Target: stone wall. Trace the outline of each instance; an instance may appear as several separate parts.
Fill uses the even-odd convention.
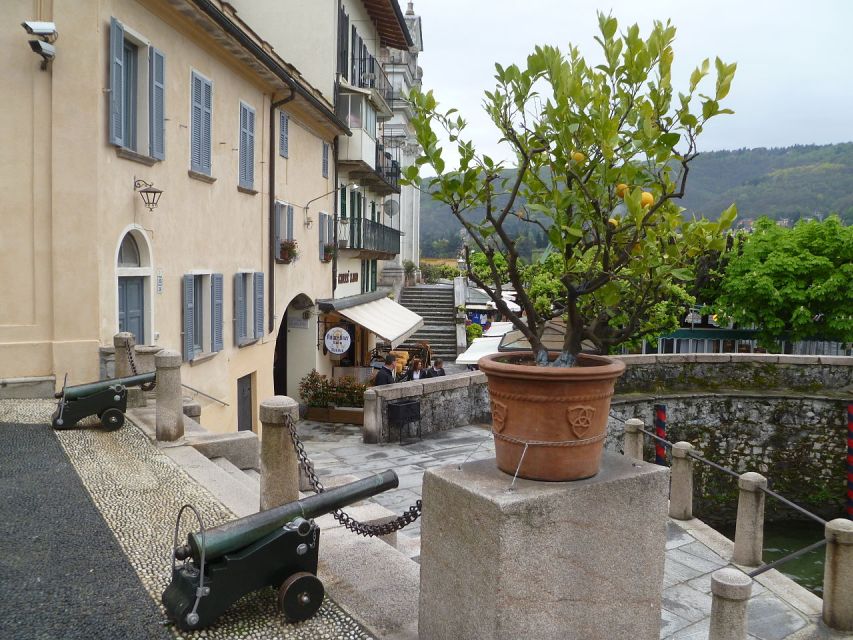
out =
[[[400,438],[399,429],[388,424],[388,401],[408,398],[419,399],[421,416],[420,425],[422,435],[475,423],[491,422],[489,397],[483,373],[476,371],[418,381],[399,383],[371,388],[365,392],[363,440],[370,443],[395,441]]]
[[[667,439],[673,442],[683,440],[693,444],[703,457],[737,472],[756,471],[767,477],[771,488],[792,501],[828,519],[839,517],[843,512],[846,489],[846,415],[848,399],[820,395],[736,392],[718,393],[663,394],[644,397],[616,396],[613,401],[606,445],[611,450],[621,450],[623,421],[634,416],[644,421],[646,430],[653,431],[653,404],[661,403],[667,406]],[[735,479],[707,465],[694,461],[694,513],[704,521],[715,524],[734,521],[737,502],[737,488]],[[765,504],[767,520],[801,519],[790,509],[768,496]],[[645,460],[654,461],[653,440],[647,437]]]

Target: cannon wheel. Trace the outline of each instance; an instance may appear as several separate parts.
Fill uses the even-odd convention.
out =
[[[324,588],[321,581],[313,574],[306,572],[299,572],[292,575],[285,580],[279,589],[277,601],[279,609],[287,622],[297,622],[305,620],[314,615],[321,606],[324,595]]]
[[[124,424],[125,416],[121,410],[114,408],[106,408],[100,415],[101,424],[106,430],[111,431],[118,429]]]

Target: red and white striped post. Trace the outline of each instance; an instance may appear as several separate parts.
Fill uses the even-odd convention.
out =
[[[655,432],[658,438],[665,440],[667,436],[666,433],[666,424],[667,420],[666,411],[666,405],[662,404],[654,404],[654,420]],[[666,466],[667,461],[665,445],[656,439],[655,444],[655,464]]]
[[[847,505],[846,503],[847,517],[853,520],[853,402],[847,405]]]

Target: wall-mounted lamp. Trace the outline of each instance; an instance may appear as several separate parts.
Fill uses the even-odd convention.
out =
[[[358,184],[353,184],[349,185],[343,185],[335,189],[310,200],[308,202],[304,207],[304,224],[306,228],[310,228],[312,224],[312,221],[309,216],[309,207],[311,203],[343,189],[350,187],[354,190],[356,190],[360,188]]]
[[[134,179],[134,190],[139,192],[145,205],[149,211],[153,211],[158,205],[158,201],[163,191],[154,187],[153,184],[140,179]]]

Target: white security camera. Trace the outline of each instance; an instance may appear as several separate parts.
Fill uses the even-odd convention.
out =
[[[20,24],[26,30],[28,34],[35,35],[42,38],[47,42],[52,43],[57,39],[58,35],[56,28],[55,23],[51,22],[37,21],[26,21]]]
[[[52,61],[55,57],[55,48],[52,44],[39,40],[30,40],[29,44],[32,50],[43,57],[45,61]]]

